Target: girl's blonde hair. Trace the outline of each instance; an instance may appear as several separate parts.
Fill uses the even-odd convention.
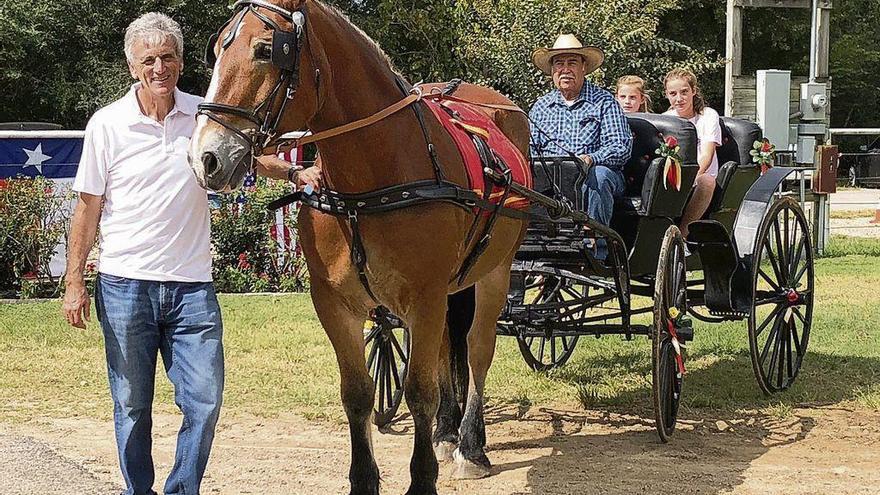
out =
[[[651,110],[652,102],[649,91],[645,87],[645,82],[641,77],[634,75],[626,75],[618,78],[616,85],[615,93],[623,86],[630,85],[636,87],[643,97],[643,101],[639,109],[640,112],[650,112]]]
[[[677,68],[668,72],[664,79],[664,92],[668,81],[675,79],[682,79],[690,86],[694,95],[693,100],[693,106],[696,114],[702,114],[703,109],[706,107],[705,100],[703,96],[695,74],[690,70],[683,68]]]

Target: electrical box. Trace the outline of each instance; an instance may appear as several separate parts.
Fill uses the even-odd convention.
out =
[[[756,82],[756,116],[757,124],[762,128],[764,136],[780,150],[787,150],[791,142],[789,134],[789,116],[790,110],[789,105],[791,81],[791,72],[783,70],[758,70]]]
[[[837,146],[831,145],[823,145],[818,147],[817,154],[817,167],[812,179],[812,187],[815,193],[832,193],[836,192],[836,185],[839,155]]]
[[[817,144],[817,139],[813,136],[799,135],[797,143],[796,162],[797,164],[809,166],[813,166],[815,159],[815,152]]]
[[[825,83],[808,82],[800,84],[800,103],[799,108],[803,115],[802,120],[822,120],[825,118],[826,108],[828,104],[828,100]]]

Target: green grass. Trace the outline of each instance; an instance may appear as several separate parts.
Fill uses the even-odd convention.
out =
[[[705,409],[732,412],[758,409],[771,416],[783,416],[800,405],[844,403],[880,411],[880,257],[863,254],[880,250],[858,241],[835,238],[831,246],[838,254],[818,260],[816,308],[808,355],[798,379],[790,391],[768,398],[762,395],[753,379],[749,353],[745,323],[710,325],[696,322],[695,341],[689,344],[682,414],[705,415]],[[334,353],[316,318],[307,294],[275,296],[220,296],[224,314],[227,369],[225,411],[272,416],[286,411],[322,420],[342,421],[343,415],[339,400],[339,380]],[[0,420],[24,420],[40,415],[67,417],[82,415],[107,419],[111,413],[100,329],[93,321],[86,330],[72,329],[60,320],[58,302],[0,305]],[[642,337],[628,342],[618,337],[583,338],[567,366],[547,374],[527,370],[513,338],[501,337],[487,388],[490,401],[528,406],[566,406],[651,414],[650,342]],[[173,410],[172,390],[160,368],[157,390],[158,410]]]
[[[873,219],[875,215],[875,210],[871,209],[864,209],[860,210],[838,210],[830,212],[830,219],[846,219],[869,218]]]
[[[823,256],[828,257],[837,257],[851,255],[857,255],[877,257],[880,256],[880,239],[874,238],[858,237],[854,237],[838,235],[832,235],[828,246],[827,246]]]

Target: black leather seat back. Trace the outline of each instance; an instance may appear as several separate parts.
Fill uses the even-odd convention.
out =
[[[683,166],[694,166],[697,162],[696,130],[690,122],[676,117],[657,114],[641,113],[627,114],[627,119],[634,136],[632,154],[624,169],[626,184],[625,196],[641,196],[646,173],[652,161],[659,157],[655,152],[663,141],[665,136],[673,136],[678,140],[683,161]],[[683,180],[682,191],[689,191],[691,183],[685,184]]]
[[[753,122],[741,119],[726,117],[721,117],[722,145],[716,149],[719,166],[731,160],[741,166],[754,166],[749,153],[752,148],[754,142],[762,139],[762,132],[759,126]]]
[[[734,219],[745,195],[760,173],[760,169],[751,159],[750,151],[755,141],[761,140],[763,136],[762,131],[756,123],[745,120],[727,117],[721,117],[722,143],[716,150],[719,166],[719,172],[716,178],[716,190],[707,212],[706,218],[717,220],[729,230],[732,229]]]
[[[585,201],[582,187],[586,177],[583,172],[583,164],[571,157],[534,157],[531,162],[533,175],[533,190],[551,197],[557,197],[556,188],[562,196],[570,201],[576,210],[585,211]]]

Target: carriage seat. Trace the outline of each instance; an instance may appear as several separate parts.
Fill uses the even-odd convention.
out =
[[[738,206],[748,188],[754,181],[754,177],[757,172],[757,165],[751,161],[750,151],[755,141],[762,139],[762,130],[756,123],[746,120],[728,117],[721,117],[722,145],[716,149],[719,169],[716,179],[716,189],[708,210],[708,214],[720,209],[724,204],[731,203]]]
[[[624,168],[626,187],[623,197],[619,198],[615,206],[618,213],[645,216],[656,216],[677,217],[681,215],[698,169],[697,160],[696,129],[690,122],[676,117],[657,114],[637,113],[627,115],[627,119],[634,137],[632,153]],[[666,160],[655,152],[666,137],[672,135],[678,140],[682,160],[682,178],[681,189],[677,191],[671,187],[664,187],[663,169]]]

